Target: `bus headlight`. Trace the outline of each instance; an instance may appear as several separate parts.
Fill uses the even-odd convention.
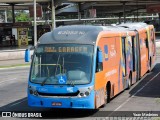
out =
[[[82,97],[84,97],[84,93],[82,93],[78,94]]]
[[[33,90],[29,90],[29,93],[32,94],[33,94]]]
[[[38,93],[35,87],[31,86],[28,86],[29,93],[32,95],[38,96]]]
[[[91,91],[93,90],[93,86],[89,86],[91,87],[85,87],[79,88],[79,92],[80,90],[78,97],[85,97],[89,96]]]
[[[87,96],[91,93],[88,91],[86,91],[85,94]]]
[[[34,91],[34,95],[37,96],[38,96],[38,92],[36,91]]]

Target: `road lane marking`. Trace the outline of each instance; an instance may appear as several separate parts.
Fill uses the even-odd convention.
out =
[[[146,83],[143,87],[138,90],[136,91],[138,92],[135,93],[123,103],[117,108],[113,111],[117,111],[119,109],[129,101],[130,101],[131,98],[135,97],[136,94],[137,94],[144,89],[144,86],[145,87],[154,79],[160,74],[160,72],[158,73],[156,74],[158,75],[156,75]]]
[[[8,107],[12,107],[21,103],[27,100],[27,98],[23,99],[23,100],[13,104]]]
[[[16,80],[18,78],[14,78],[12,79],[11,79],[3,81],[0,82],[0,85],[6,83],[6,82]]]
[[[107,118],[111,116],[111,115],[122,107],[129,101],[130,101],[131,98],[135,97],[136,93],[137,94],[142,90],[143,90],[144,86],[145,87],[154,79],[160,74],[160,72],[158,73],[151,79],[141,88],[138,90],[136,91],[138,92],[135,93],[129,98],[118,107],[111,113],[105,118]]]

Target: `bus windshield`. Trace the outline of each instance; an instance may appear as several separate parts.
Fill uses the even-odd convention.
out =
[[[38,83],[42,85],[49,84],[57,84],[55,85],[66,84],[72,85],[81,84],[86,84],[90,83],[91,79],[91,72],[93,53],[93,45],[72,44],[52,44],[48,45],[44,44],[46,45],[39,45],[36,49],[33,58],[31,70],[30,81],[34,83]]]

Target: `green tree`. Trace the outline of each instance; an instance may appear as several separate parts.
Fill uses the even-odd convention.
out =
[[[27,22],[28,20],[28,22],[32,20],[29,16],[29,12],[28,12],[25,10],[15,10],[15,14],[14,12],[15,16],[15,22]],[[7,13],[7,18],[8,22],[12,22],[13,21],[12,16],[12,10],[8,10]]]
[[[30,19],[29,14],[27,11],[23,10],[18,10],[20,11],[16,11],[15,16],[15,18],[16,22],[27,21],[31,21],[31,17]]]

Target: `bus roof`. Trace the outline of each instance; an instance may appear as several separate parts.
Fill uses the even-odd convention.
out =
[[[59,27],[55,29],[51,32],[49,32],[41,36],[38,42],[40,44],[44,44],[61,43],[73,43],[90,44],[95,44],[99,33],[102,31],[119,31],[126,30],[126,28],[115,26],[100,26],[84,25],[70,25],[72,26],[67,26]]]
[[[119,25],[117,25],[121,27],[128,28],[130,30],[137,30],[148,26],[146,25],[148,24],[144,23],[140,22],[142,23],[124,23]]]

